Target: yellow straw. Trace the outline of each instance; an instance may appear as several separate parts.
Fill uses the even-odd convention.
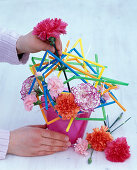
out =
[[[74,119],[73,116],[70,120],[70,121],[66,129],[66,132],[68,132],[71,126]]]
[[[97,66],[105,68],[104,66],[95,62],[82,58],[72,54],[71,53],[63,52],[64,55],[70,56],[84,61],[88,62]]]
[[[84,59],[85,59],[84,50],[83,51],[82,39],[80,37],[80,42],[81,52]],[[83,61],[84,70],[87,71],[85,62]],[[86,74],[85,77],[87,77]]]
[[[98,79],[100,79],[104,71],[105,67],[102,67],[101,71],[98,77]],[[99,82],[100,81],[96,81],[95,86],[96,89],[97,87],[97,86]]]

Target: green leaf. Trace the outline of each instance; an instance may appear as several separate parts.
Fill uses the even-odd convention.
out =
[[[35,107],[35,105],[40,105],[42,102],[38,100],[38,101],[33,103]]]
[[[38,96],[44,95],[44,93],[38,88],[39,89],[34,89]]]
[[[91,164],[92,162],[91,156],[88,160],[88,164]]]

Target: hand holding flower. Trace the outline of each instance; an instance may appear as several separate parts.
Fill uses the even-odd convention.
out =
[[[53,53],[55,53],[55,48],[52,46],[51,46],[49,41],[48,40],[44,41],[40,40],[37,36],[32,34],[32,32],[30,32],[27,34],[22,36],[21,35],[17,41],[16,48],[17,48],[17,52],[18,54],[25,53],[35,53],[37,52],[49,50],[50,51]],[[61,56],[62,52],[62,43],[60,38],[58,37],[57,39],[56,37],[55,44],[59,55]]]

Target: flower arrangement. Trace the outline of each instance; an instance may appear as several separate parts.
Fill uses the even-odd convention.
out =
[[[109,128],[109,123],[108,118],[107,116],[107,121],[103,122],[107,125],[105,126],[101,126],[101,128],[95,128],[92,133],[87,133],[86,138],[87,139],[84,139],[78,138],[75,144],[74,145],[74,151],[82,155],[86,156],[89,154],[88,150],[91,149],[91,154],[88,160],[88,164],[92,163],[92,157],[93,151],[104,151],[106,159],[112,162],[123,162],[125,161],[131,156],[130,151],[130,146],[129,146],[125,137],[118,138],[114,140],[112,133],[116,130],[121,126],[127,122],[130,118],[129,118],[112,131],[111,130],[111,129],[116,122],[122,118],[123,112],[113,123]],[[84,144],[87,143],[87,145]],[[85,146],[87,147],[84,147]]]
[[[116,104],[125,112],[126,110],[120,103],[112,91],[119,89],[120,85],[128,86],[128,83],[112,79],[112,78],[103,77],[103,73],[107,66],[104,66],[98,63],[98,57],[99,56],[95,55],[95,61],[92,61],[85,58],[81,39],[78,39],[71,49],[68,52],[69,40],[64,51],[61,57],[58,54],[55,43],[56,39],[62,34],[66,34],[66,28],[67,24],[60,19],[52,19],[48,18],[39,23],[34,29],[32,33],[42,40],[51,42],[49,43],[54,46],[56,53],[54,54],[47,50],[42,58],[32,57],[32,65],[30,65],[30,69],[33,75],[26,79],[23,83],[21,91],[22,100],[24,101],[24,106],[27,111],[31,111],[35,105],[39,105],[40,109],[42,113],[48,128],[68,135],[72,144],[76,143],[74,146],[76,152],[86,156],[88,152],[87,153],[87,149],[92,148],[91,156],[94,150],[99,151],[105,151],[106,158],[111,161],[123,161],[129,157],[129,148],[126,142],[125,138],[114,140],[110,132],[110,127],[106,125],[107,118],[105,108],[109,105]],[[104,121],[105,125],[100,128],[95,128],[92,133],[87,133],[86,139],[82,139],[84,134],[87,122],[92,120],[99,121]],[[95,118],[93,111],[102,108],[103,118]],[[119,153],[115,154],[114,150],[115,146],[118,151],[120,146],[126,149],[120,151],[123,153],[124,157],[118,157]],[[76,85],[70,86],[70,82],[74,82],[75,81],[81,81]],[[76,48],[79,43],[81,51],[80,53]],[[61,79],[60,76],[63,71],[65,79]],[[111,125],[113,126],[121,117],[118,117],[116,121]],[[91,158],[88,161],[90,164],[92,160]],[[123,122],[118,128],[124,124]],[[68,73],[69,79],[67,76]],[[54,72],[54,76],[52,75]]]

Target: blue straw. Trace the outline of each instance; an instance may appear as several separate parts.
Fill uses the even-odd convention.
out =
[[[51,61],[50,64],[54,63],[52,64],[54,64],[55,61],[57,65],[58,61],[55,59]],[[49,64],[48,62],[48,64],[42,67],[40,71],[44,70]],[[63,54],[62,53],[61,59],[65,58],[67,56]],[[71,53],[74,49],[74,48],[72,49],[67,53]],[[50,54],[53,56],[53,53]]]
[[[43,88],[44,92],[45,103],[45,107],[47,111],[48,109],[48,104],[47,99],[46,86],[45,82],[42,81]]]
[[[89,68],[93,71],[93,73],[98,75],[98,74],[94,69],[88,62],[84,61]],[[79,57],[83,58],[83,57],[74,47],[74,50],[77,54]]]
[[[111,91],[109,91],[113,97],[117,100],[118,100],[115,96]],[[107,90],[108,88],[108,87],[105,83],[104,86]]]
[[[47,69],[46,70],[43,74],[43,78],[44,76],[44,75],[54,67],[58,62],[58,61],[53,64]]]
[[[93,69],[95,68],[91,67],[91,65],[87,62],[84,61],[86,64],[94,73],[95,74],[100,75]],[[76,55],[79,55],[79,57],[83,58],[83,57],[74,47],[74,51],[78,54]],[[117,100],[117,99],[114,94],[110,91],[109,91],[113,97]],[[108,88],[108,86],[104,84],[104,86],[107,90]],[[102,78],[101,77],[101,79],[102,79]]]
[[[28,94],[30,94],[36,81],[36,79],[35,77],[30,88]]]
[[[52,104],[53,108],[55,104],[54,103],[48,90],[46,86],[46,92],[51,104]]]
[[[114,104],[116,102],[114,101],[111,102],[102,104],[95,108],[93,109],[95,109],[105,106],[112,104]]]
[[[65,63],[59,58],[55,55],[53,54],[48,50],[47,50],[49,54],[50,54],[61,63],[72,72],[77,76],[81,76],[77,73]],[[87,83],[84,79],[80,79],[85,83]]]
[[[47,51],[46,51],[42,59],[39,67],[38,66],[38,70],[39,72],[44,61],[47,54]]]
[[[44,70],[47,66],[57,61],[55,59],[53,60],[49,63],[41,68],[40,71]]]

